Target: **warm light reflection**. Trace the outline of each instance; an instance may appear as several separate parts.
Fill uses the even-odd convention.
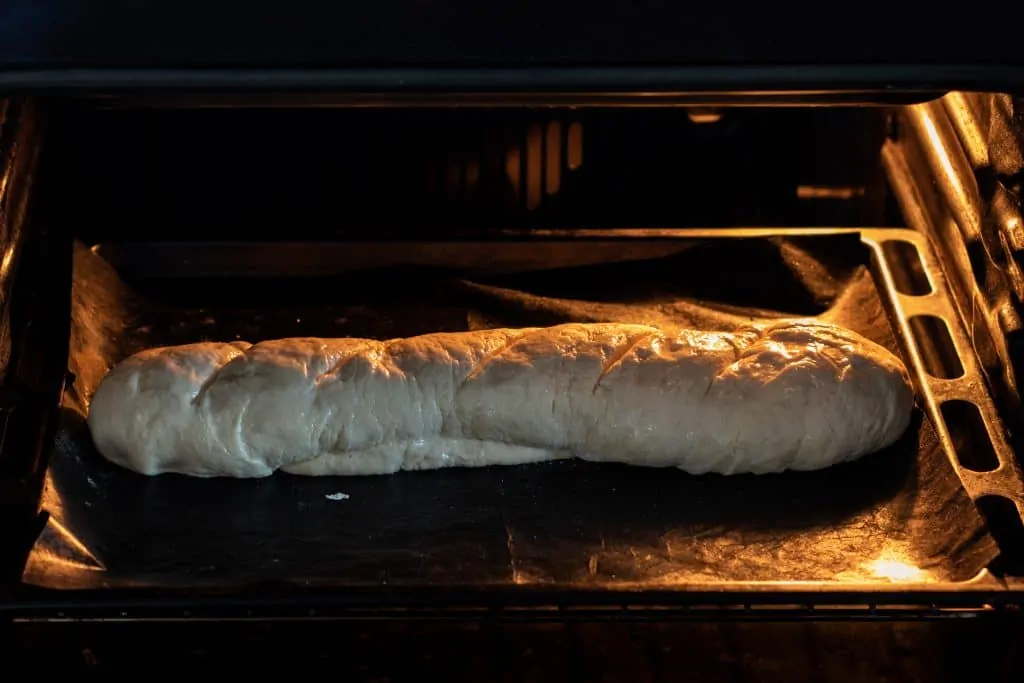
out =
[[[872,577],[899,582],[916,582],[933,580],[929,572],[919,567],[908,554],[898,547],[889,546],[883,549],[881,553],[874,559],[860,566]]]
[[[540,124],[531,124],[527,130],[526,145],[526,208],[530,211],[537,209],[540,204],[542,196],[541,177],[543,145],[542,138],[542,130]]]
[[[925,106],[921,105],[916,105],[922,115],[921,119],[928,142],[935,150],[944,150],[942,137],[931,114]],[[937,155],[943,173],[946,177],[955,178],[957,175],[950,158],[947,154],[942,153]]]
[[[865,195],[865,188],[861,186],[819,186],[801,185],[797,187],[797,196],[801,199],[833,199],[848,200]]]
[[[862,582],[883,581],[897,583],[931,583],[942,580],[930,570],[919,566],[914,556],[901,544],[887,541],[874,558],[869,560],[860,562],[850,568],[837,574],[835,578],[840,581],[849,582]]]
[[[897,560],[880,558],[867,564],[868,569],[877,577],[897,581],[917,581],[925,579],[927,576],[926,572],[911,564]]]
[[[559,191],[561,179],[561,142],[562,136],[560,123],[556,120],[547,124],[545,147],[546,151],[545,168],[545,192],[549,195],[554,195]]]
[[[1021,230],[1023,226],[1020,219],[1016,216],[1012,216],[1007,219],[1005,226],[1005,231],[1007,232],[1014,233]]]
[[[521,187],[520,170],[522,163],[522,157],[520,147],[514,146],[507,151],[506,160],[506,175],[512,187],[513,193],[517,198],[521,196]]]
[[[576,170],[581,167],[583,158],[583,132],[582,125],[578,122],[572,122],[568,128],[567,151],[567,165],[570,170]]]
[[[716,123],[721,120],[722,116],[720,112],[712,110],[692,110],[687,113],[687,115],[690,121],[696,124],[703,124]]]
[[[0,263],[0,273],[6,274],[10,268],[14,255],[16,249],[10,248],[6,250]]]

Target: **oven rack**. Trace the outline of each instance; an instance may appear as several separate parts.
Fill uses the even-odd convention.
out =
[[[614,591],[550,588],[519,591],[503,587],[454,589],[296,589],[291,586],[234,594],[199,595],[195,593],[146,590],[83,591],[59,600],[44,590],[0,603],[0,617],[20,622],[243,621],[369,620],[422,621],[492,620],[529,622],[602,621],[851,621],[911,621],[974,618],[1019,618],[1024,584],[997,579],[986,570],[970,582],[881,590],[874,586],[852,584],[838,587],[816,582],[801,583],[779,591],[778,584],[723,586],[718,591],[646,590],[629,595]]]
[[[186,620],[334,620],[338,619],[407,620],[482,619],[541,621],[599,620],[923,620],[973,617],[1009,617],[1017,615],[1024,600],[1024,581],[1014,565],[1008,572],[985,570],[967,582],[890,585],[817,582],[766,582],[674,587],[670,590],[586,589],[571,586],[435,588],[351,587],[343,589],[322,589],[305,586],[255,586],[241,591],[205,590],[174,591],[131,589],[55,591],[18,584],[0,589],[0,616],[15,620],[121,621]],[[927,237],[911,230],[882,228],[747,228],[743,229],[507,232],[501,238],[509,241],[740,238],[787,235],[857,234],[872,254],[884,304],[889,308],[899,342],[912,370],[924,408],[965,490],[980,506],[1005,555],[1013,556],[1024,544],[1019,532],[1024,500],[1020,468],[984,383],[963,323],[948,297],[948,285]],[[970,433],[974,446],[979,436],[998,464],[981,472],[963,448],[962,433],[947,420],[941,406],[953,400],[973,405],[984,429]],[[942,344],[950,344],[963,370],[959,377],[933,377],[944,370]],[[943,325],[947,335],[924,334],[942,327],[914,325],[913,319],[929,315]]]

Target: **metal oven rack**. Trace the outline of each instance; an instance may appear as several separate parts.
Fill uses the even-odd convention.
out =
[[[848,583],[776,581],[733,583],[638,591],[511,589],[482,587],[467,589],[383,589],[344,591],[267,586],[240,594],[198,594],[185,591],[127,590],[118,589],[57,592],[25,587],[4,599],[0,613],[22,620],[283,619],[501,619],[505,620],[734,619],[923,619],[1011,615],[1024,603],[1024,580],[984,570],[969,581],[891,585]],[[1001,526],[1019,527],[1024,511],[1024,491],[1020,468],[982,376],[969,337],[952,301],[948,281],[927,237],[911,230],[880,228],[745,228],[694,230],[555,231],[505,234],[509,241],[731,239],[777,236],[855,234],[870,251],[878,287],[903,353],[909,364],[924,409],[954,470],[973,501],[1002,520]],[[963,431],[964,415],[977,417],[973,430]],[[990,454],[990,462],[979,461],[980,451]],[[1021,538],[1010,538],[1009,547],[1017,547]]]

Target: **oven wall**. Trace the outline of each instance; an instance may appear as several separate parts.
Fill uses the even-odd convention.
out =
[[[344,239],[354,237],[477,235],[504,228],[590,228],[726,226],[902,225],[889,200],[879,155],[890,117],[885,108],[730,108],[714,111],[677,108],[569,109],[289,109],[104,110],[93,105],[77,104],[60,107],[53,118],[63,166],[62,204],[86,242],[150,239]]]

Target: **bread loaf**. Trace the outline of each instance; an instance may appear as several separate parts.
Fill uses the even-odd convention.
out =
[[[632,324],[567,324],[550,327],[431,334],[392,340],[294,338],[258,343],[201,343],[142,351],[112,368],[93,395],[88,421],[96,448],[108,460],[143,474],[177,473],[201,477],[264,477],[278,470],[305,475],[366,475],[457,466],[511,465],[574,457],[642,466],[680,468],[691,473],[763,473],[824,468],[883,448],[897,440],[909,424],[915,399],[905,367],[891,352],[853,332],[811,319],[758,324],[730,333],[664,329]]]

